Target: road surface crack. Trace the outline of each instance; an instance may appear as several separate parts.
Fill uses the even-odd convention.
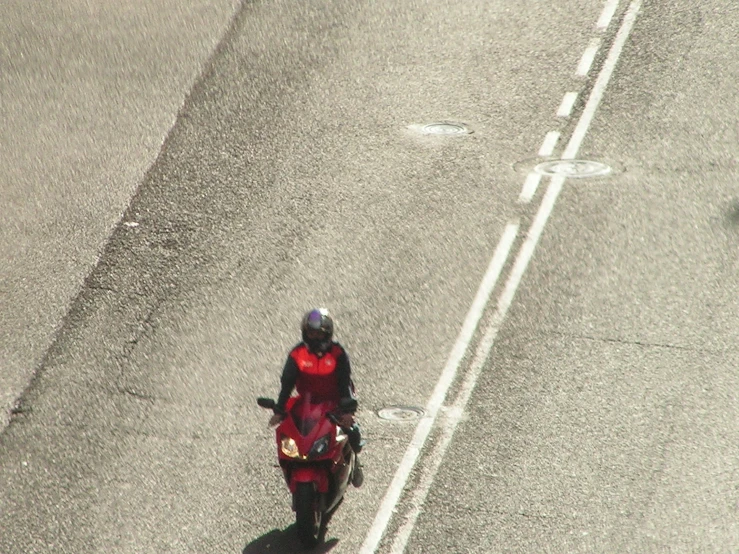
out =
[[[133,398],[150,402],[155,402],[156,398],[155,396],[140,392],[136,390],[129,387],[119,387],[118,391],[122,394],[133,397]]]
[[[637,340],[631,340],[609,337],[598,337],[581,334],[569,334],[551,330],[550,334],[575,339],[579,339],[600,342],[618,344],[648,348],[661,348],[693,352],[700,352],[714,354],[719,353],[710,349],[664,343],[649,342]]]
[[[547,520],[556,519],[558,516],[554,516],[545,514],[534,514],[526,512],[520,511],[493,510],[492,514],[493,513],[497,515],[505,516],[522,517],[526,519],[539,520]]]

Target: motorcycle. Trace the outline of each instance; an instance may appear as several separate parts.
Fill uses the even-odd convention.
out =
[[[297,531],[301,544],[306,548],[312,548],[323,541],[328,521],[343,500],[348,485],[353,479],[357,461],[347,433],[338,423],[341,412],[356,409],[356,400],[346,400],[339,407],[333,402],[310,403],[310,398],[290,397],[287,403],[285,416],[276,429],[276,437],[279,463],[292,496],[292,509],[295,513]],[[276,411],[276,402],[269,398],[257,398],[258,406]]]

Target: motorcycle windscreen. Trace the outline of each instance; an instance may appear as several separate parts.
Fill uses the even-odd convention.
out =
[[[314,427],[318,424],[319,420],[310,417],[304,418],[297,414],[293,414],[293,419],[297,428],[299,432],[303,436],[308,436]]]
[[[330,403],[324,402],[315,404],[303,398],[299,398],[295,403],[290,411],[292,417],[296,427],[301,435],[306,437],[310,434],[314,427],[320,423],[324,419],[326,412],[335,407]]]
[[[300,399],[293,407],[291,411],[291,415],[300,434],[303,436],[308,436],[318,423],[323,419],[327,406],[324,404],[313,404],[307,401]]]

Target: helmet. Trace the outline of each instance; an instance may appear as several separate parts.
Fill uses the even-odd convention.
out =
[[[331,316],[325,308],[317,308],[306,313],[303,318],[301,324],[302,337],[303,341],[312,352],[316,354],[325,354],[329,349],[332,342],[334,324]]]

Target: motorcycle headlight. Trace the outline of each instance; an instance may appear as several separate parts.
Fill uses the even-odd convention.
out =
[[[291,437],[283,436],[281,440],[281,450],[283,454],[291,458],[299,457],[299,452],[298,447],[296,443]]]
[[[324,436],[315,441],[310,450],[309,457],[318,457],[324,455],[328,450],[330,438],[329,434]]]

